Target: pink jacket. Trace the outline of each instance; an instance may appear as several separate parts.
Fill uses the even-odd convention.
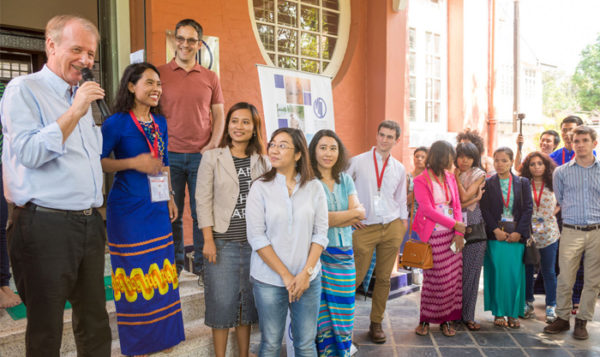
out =
[[[451,194],[454,220],[438,212],[435,208],[431,180],[426,170],[414,179],[414,195],[418,204],[418,208],[413,223],[413,229],[419,236],[423,242],[427,242],[432,234],[435,224],[438,223],[447,228],[451,228],[455,225],[455,221],[462,221],[462,216],[460,198],[456,181],[454,175],[445,170],[445,175]],[[454,234],[463,235],[459,231]]]

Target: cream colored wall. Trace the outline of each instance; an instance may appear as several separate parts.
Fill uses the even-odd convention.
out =
[[[10,26],[39,30],[44,30],[47,21],[54,16],[61,14],[73,14],[82,16],[97,24],[98,20],[97,7],[97,1],[86,0],[82,1],[62,0],[0,0],[0,24]]]

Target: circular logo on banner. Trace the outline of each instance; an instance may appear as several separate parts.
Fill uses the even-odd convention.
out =
[[[324,118],[327,112],[327,107],[325,102],[323,98],[319,97],[314,101],[313,105],[313,109],[316,116],[320,119]]]

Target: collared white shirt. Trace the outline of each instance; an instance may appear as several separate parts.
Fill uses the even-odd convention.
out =
[[[101,206],[103,202],[102,188],[103,180],[100,158],[102,146],[101,128],[95,125],[90,109],[78,122],[76,126],[64,143],[62,132],[56,121],[71,107],[75,91],[71,91],[70,85],[44,65],[41,71],[13,79],[7,86],[0,104],[0,114],[4,136],[4,144],[2,157],[4,186],[7,200],[21,206],[29,202],[45,207],[68,210],[80,210]]]
[[[408,216],[407,203],[407,180],[406,171],[403,165],[391,155],[384,173],[380,193],[382,202],[385,206],[385,214],[381,215],[376,215],[373,199],[378,192],[375,165],[373,158],[373,149],[352,158],[347,172],[354,180],[359,200],[364,205],[366,212],[366,219],[361,222],[366,225],[377,224],[386,224],[398,218],[405,220]],[[383,168],[384,161],[377,151],[376,153],[377,164],[380,176]]]
[[[299,187],[300,175],[295,178],[297,183],[291,196],[288,195],[285,176],[277,174],[273,181],[266,182],[259,179],[252,184],[246,203],[246,218],[248,242],[252,247],[250,274],[254,279],[267,284],[278,286],[285,286],[281,277],[266,264],[256,252],[270,244],[277,255],[293,276],[299,274],[306,264],[311,244],[316,243],[326,248],[329,242],[327,235],[328,227],[328,217],[327,202],[324,190],[321,184],[316,178]],[[314,272],[310,279],[312,281],[320,271],[321,264],[320,260],[314,268]]]

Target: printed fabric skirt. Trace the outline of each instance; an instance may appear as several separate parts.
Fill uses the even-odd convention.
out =
[[[433,260],[433,268],[424,271],[421,296],[420,317],[420,322],[426,322],[440,324],[447,321],[460,320],[462,311],[462,253],[455,254],[450,248],[451,243],[454,236],[454,230],[443,229],[434,231],[428,242],[432,246]]]
[[[112,284],[117,315],[118,329],[122,355],[137,355],[153,353],[172,347],[185,339],[178,285],[178,276],[174,260],[174,252],[172,232],[169,216],[167,202],[151,203],[149,197],[135,197],[119,191],[110,193],[107,205],[107,231],[112,268]]]
[[[321,256],[322,270],[322,291],[317,326],[317,344],[319,356],[350,356],[350,350],[352,342],[352,334],[354,318],[356,273],[352,247],[329,247],[323,251]]]
[[[491,311],[494,316],[505,316],[517,318],[524,313],[525,301],[525,265],[523,264],[524,244],[520,243],[511,243],[503,241],[489,240],[487,249],[484,260],[484,310]]]

